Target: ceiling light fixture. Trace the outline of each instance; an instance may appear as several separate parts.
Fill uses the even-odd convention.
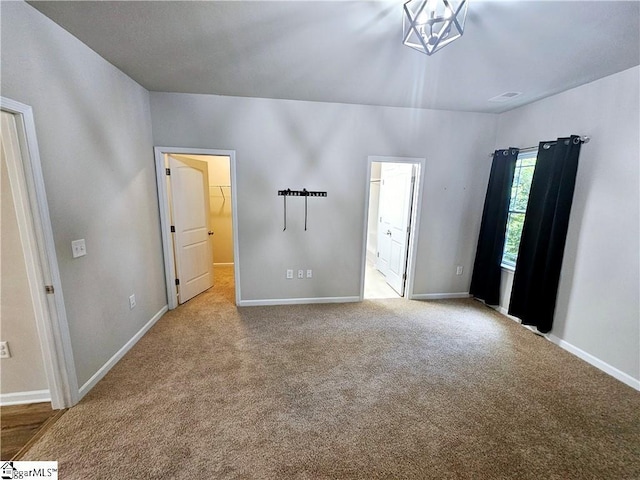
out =
[[[409,0],[404,5],[403,32],[403,43],[408,46],[428,55],[431,55],[463,35],[467,9],[468,0]]]

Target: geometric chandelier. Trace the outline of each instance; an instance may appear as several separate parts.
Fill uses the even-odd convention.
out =
[[[408,46],[428,55],[432,54],[459,38],[463,33],[467,10],[468,0],[409,0],[404,4],[403,31],[403,43]]]

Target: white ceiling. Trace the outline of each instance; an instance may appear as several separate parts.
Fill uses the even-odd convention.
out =
[[[471,1],[464,36],[430,57],[402,45],[402,1],[256,1],[210,1],[188,2],[154,1],[130,2],[94,1],[34,1],[28,2],[151,91],[196,93],[485,112],[502,112],[640,64],[640,1]],[[511,91],[524,93],[506,103],[487,102],[492,97]]]

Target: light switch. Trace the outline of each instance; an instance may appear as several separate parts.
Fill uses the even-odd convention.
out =
[[[85,240],[83,239],[78,239],[80,240],[76,240],[72,241],[72,248],[73,258],[81,257],[82,256],[86,255],[86,247]]]

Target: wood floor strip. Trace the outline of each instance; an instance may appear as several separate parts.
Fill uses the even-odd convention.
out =
[[[63,409],[57,411],[43,423],[39,430],[29,440],[11,459],[12,461],[16,461],[20,460],[23,456],[40,437],[67,411],[67,409]]]
[[[40,437],[42,427],[46,425],[47,427],[54,423],[61,415],[65,411],[58,411],[51,409],[51,402],[42,402],[38,403],[4,406],[0,407],[0,435],[1,439],[0,458],[4,461],[16,459],[16,455],[20,454],[26,444],[33,444],[32,439],[35,436]]]

